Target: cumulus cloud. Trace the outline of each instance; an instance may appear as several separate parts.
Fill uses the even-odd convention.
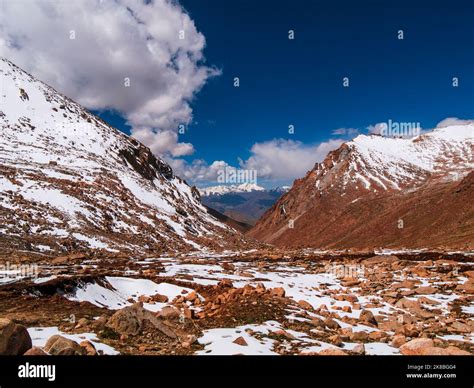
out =
[[[197,29],[192,19],[175,0],[158,0],[149,3],[142,0],[84,0],[78,1],[36,0],[2,1],[0,54],[91,110],[113,109],[123,114],[133,129],[132,133],[158,153],[169,153],[174,156],[190,154],[192,145],[178,142],[176,131],[177,125],[190,123],[192,119],[191,101],[209,78],[218,74],[218,70],[204,65],[203,50],[205,46],[205,38]]]
[[[165,155],[169,154],[173,157],[178,157],[187,155],[191,155],[195,151],[193,145],[189,143],[178,142],[178,135],[176,132],[169,130],[154,130],[147,128],[135,128],[133,131],[133,136],[138,140],[152,149],[154,153],[161,155]]]
[[[460,125],[464,125],[473,124],[474,120],[467,120],[461,119],[454,117],[449,117],[439,122],[436,126],[436,128],[441,128],[449,126]]]
[[[310,145],[297,141],[282,139],[274,139],[270,141],[254,144],[251,149],[252,155],[246,160],[240,162],[241,168],[254,169],[258,170],[258,178],[278,180],[291,180],[302,176],[308,171],[313,168],[314,164],[324,159],[328,152],[340,146],[343,141],[338,139],[320,143],[314,145]]]
[[[172,159],[168,161],[176,174],[190,182],[198,184],[201,183],[211,183],[216,184],[219,172],[233,167],[224,161],[215,161],[209,164],[204,160],[200,159],[196,159],[191,162],[188,162],[183,159]]]
[[[305,175],[305,173],[313,168],[315,163],[321,161],[326,157],[327,153],[339,147],[343,142],[343,140],[338,139],[311,145],[305,144],[299,141],[283,139],[275,139],[268,141],[254,144],[251,149],[251,156],[245,160],[240,159],[238,165],[231,165],[224,161],[215,161],[210,164],[203,160],[199,159],[192,162],[188,162],[182,159],[174,159],[168,161],[171,165],[177,174],[194,183],[200,185],[213,185],[218,183],[219,172],[226,170],[256,170],[258,180],[288,182]]]

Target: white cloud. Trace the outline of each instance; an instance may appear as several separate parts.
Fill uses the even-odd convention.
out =
[[[134,129],[133,134],[148,145],[156,152],[177,156],[190,154],[193,145],[178,142],[177,136],[173,134],[179,124],[189,124],[193,118],[190,102],[209,77],[219,74],[218,70],[202,65],[205,37],[198,32],[193,21],[176,1],[162,0],[147,3],[139,0],[83,0],[79,1],[59,0],[2,1],[0,54],[90,109],[114,109],[123,114]],[[130,87],[125,87],[126,78],[130,79]],[[180,32],[184,30],[184,39],[180,39]],[[76,39],[70,39],[72,33]]]
[[[195,151],[193,145],[190,143],[180,143],[178,140],[178,135],[176,132],[169,130],[153,130],[149,128],[135,128],[133,131],[133,136],[138,140],[149,147],[155,154],[162,155],[170,155],[173,157],[178,157],[187,155],[191,155]]]
[[[254,169],[258,170],[258,177],[264,179],[282,180],[287,179],[289,180],[301,177],[308,171],[313,168],[315,163],[324,159],[328,152],[338,147],[344,141],[337,139],[313,145],[308,145],[298,141],[279,139],[273,139],[273,140],[261,143],[257,143],[252,146],[251,151],[252,155],[246,160],[240,162],[241,168]]]
[[[373,134],[380,135],[382,130],[385,128],[386,128],[387,124],[384,122],[380,122],[382,123],[377,123],[373,125],[369,125],[366,129],[368,130],[368,135]]]
[[[454,117],[449,117],[439,122],[436,126],[436,128],[441,128],[449,126],[460,125],[465,125],[474,123],[474,120],[467,120],[461,119]]]
[[[239,166],[232,166],[224,161],[214,161],[211,165],[200,159],[189,163],[182,159],[167,160],[171,165],[177,174],[183,177],[190,182],[198,184],[206,183],[211,185],[216,184],[219,171],[226,169],[238,169],[257,170],[257,179],[267,181],[290,181],[302,177],[305,173],[313,168],[315,163],[323,160],[329,151],[337,148],[344,141],[340,140],[333,140],[313,145],[308,145],[298,141],[279,139],[275,139],[268,141],[254,144],[251,149],[251,156],[246,160],[240,160]]]
[[[353,137],[359,134],[359,130],[355,128],[346,128],[342,127],[344,128],[338,128],[333,130],[332,133],[333,135],[342,136],[348,136]]]
[[[171,159],[167,160],[177,175],[185,179],[190,183],[197,184],[205,182],[211,182],[215,184],[218,176],[218,172],[228,168],[232,168],[226,161],[214,161],[213,163],[209,164],[205,161],[201,159],[195,159],[190,163],[182,159]]]

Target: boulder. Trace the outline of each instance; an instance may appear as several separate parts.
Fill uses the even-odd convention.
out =
[[[152,296],[151,295],[151,299],[155,302],[163,303],[167,303],[169,300],[169,299],[166,295],[156,294]]]
[[[175,319],[179,317],[180,315],[180,313],[178,309],[172,306],[166,306],[158,312],[157,315],[162,318],[167,319]]]
[[[17,324],[12,321],[8,319],[0,318],[0,355],[21,355],[23,354],[32,347],[32,342],[29,334],[27,330],[24,326]]]
[[[351,341],[356,342],[367,342],[369,338],[369,334],[367,332],[363,331],[356,331],[358,332],[353,332],[350,337]]]
[[[415,292],[415,293],[423,295],[434,294],[438,291],[435,287],[429,286],[425,286],[423,287],[419,287],[414,290]]]
[[[422,349],[421,354],[422,355],[450,355],[448,356],[457,355],[470,355],[472,354],[467,351],[465,351],[454,346],[450,346],[446,348],[436,347],[430,347]]]
[[[318,355],[335,356],[341,356],[346,355],[348,354],[344,351],[340,349],[334,348],[327,348],[317,353]]]
[[[410,341],[400,346],[400,352],[404,355],[422,355],[426,349],[434,347],[434,343],[432,339],[426,338],[418,338]]]
[[[286,293],[284,288],[280,287],[278,288],[274,288],[270,290],[271,294],[272,295],[278,297],[285,297]]]
[[[52,355],[71,356],[86,355],[86,350],[74,341],[59,335],[54,335],[49,338],[44,348],[46,352]]]
[[[352,353],[358,355],[365,355],[365,348],[364,344],[358,344],[352,349]]]
[[[336,330],[340,328],[340,326],[334,319],[328,318],[324,320],[324,324],[327,328],[332,330]]]
[[[190,302],[194,302],[194,301],[199,298],[198,297],[197,293],[194,291],[191,292],[185,296],[185,300]]]
[[[116,332],[122,334],[134,336],[139,334],[142,330],[145,322],[150,323],[153,327],[169,337],[175,339],[178,337],[171,328],[162,322],[151,312],[143,308],[142,303],[136,303],[135,305],[129,306],[117,311],[107,322],[107,326]]]
[[[368,310],[362,310],[361,314],[360,312],[359,320],[365,323],[368,323],[377,326],[377,322],[372,312]]]
[[[312,310],[313,308],[311,304],[304,300],[300,300],[299,302],[298,300],[298,305],[302,308],[306,310]]]
[[[80,346],[84,348],[86,352],[87,355],[93,356],[97,355],[97,351],[94,345],[89,341],[85,340],[80,343]]]
[[[400,334],[397,334],[392,338],[391,345],[394,347],[398,348],[406,343],[406,338],[404,335]]]
[[[23,354],[25,355],[23,356],[43,356],[48,355],[44,350],[36,346],[31,348]]]

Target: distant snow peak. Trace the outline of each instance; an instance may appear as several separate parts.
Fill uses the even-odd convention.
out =
[[[245,183],[238,185],[224,185],[212,186],[198,189],[203,196],[217,195],[221,195],[231,193],[239,193],[257,191],[265,191],[265,188],[253,183]]]

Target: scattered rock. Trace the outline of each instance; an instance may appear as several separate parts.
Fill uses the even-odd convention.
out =
[[[372,312],[368,310],[362,310],[362,311],[359,318],[360,321],[371,324],[377,326],[378,324]]]
[[[23,354],[26,356],[44,356],[49,354],[44,351],[44,350],[36,346],[31,348]]]
[[[324,320],[324,325],[328,328],[332,330],[336,330],[340,328],[340,326],[334,319],[328,318]]]
[[[59,335],[54,335],[49,338],[44,348],[46,352],[52,355],[73,356],[86,355],[86,349],[82,347],[74,341]]]
[[[248,345],[244,338],[240,336],[241,337],[239,337],[232,342],[234,343],[241,346],[248,346]]]
[[[17,324],[12,321],[8,319],[0,318],[0,355],[21,355],[23,354],[32,347],[32,342],[29,334],[27,330],[24,326]]]
[[[313,310],[313,308],[311,304],[306,301],[302,300],[300,300],[299,302],[298,300],[298,305],[302,308],[306,310]]]
[[[400,346],[400,352],[405,355],[424,355],[423,351],[426,349],[434,347],[434,343],[432,339],[426,338],[418,338],[410,341]]]
[[[278,297],[285,297],[286,293],[284,288],[280,287],[279,288],[275,288],[271,289],[271,295]]]
[[[175,319],[179,317],[180,315],[180,313],[178,309],[172,306],[165,306],[157,313],[157,317],[158,316],[165,319]]]
[[[163,303],[168,303],[169,299],[167,296],[159,294],[154,294],[156,295],[151,296],[151,298],[154,302]]]
[[[112,329],[119,334],[124,334],[133,336],[139,334],[143,327],[145,321],[149,322],[153,327],[169,337],[176,340],[177,336],[170,327],[167,326],[158,319],[152,312],[145,310],[140,303],[136,303],[135,305],[129,306],[117,311],[109,320],[106,326]]]
[[[437,289],[434,287],[430,286],[426,286],[424,287],[419,287],[414,290],[416,294],[426,295],[431,294],[433,294],[437,292]]]
[[[406,338],[404,335],[400,334],[396,334],[393,338],[391,342],[391,345],[394,347],[398,348],[404,344],[406,343]]]
[[[86,353],[86,355],[93,356],[97,355],[97,351],[94,345],[89,341],[85,340],[86,341],[82,341],[79,345],[85,349]]]
[[[353,353],[357,355],[365,355],[365,348],[364,344],[358,344],[352,349],[352,353]]]
[[[438,347],[430,347],[422,349],[420,354],[423,355],[447,355],[451,356],[456,355],[470,355],[472,354],[467,351],[465,351],[453,346],[450,346],[446,348]]]
[[[343,356],[348,354],[344,351],[340,349],[334,348],[328,348],[316,353],[319,355],[330,356],[334,355],[335,356]]]

